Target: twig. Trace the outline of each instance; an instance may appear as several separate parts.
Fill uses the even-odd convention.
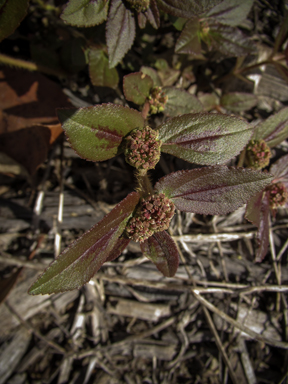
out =
[[[249,328],[243,325],[225,313],[217,308],[212,304],[200,295],[200,293],[196,290],[191,290],[195,298],[207,308],[218,315],[224,320],[231,324],[243,332],[247,334],[252,338],[257,340],[263,343],[274,346],[279,348],[288,349],[288,342],[283,342],[276,340],[270,340],[266,338],[255,332]]]
[[[52,341],[48,339],[44,336],[38,331],[34,329],[30,326],[28,322],[23,319],[22,318],[12,306],[6,300],[5,304],[8,309],[17,319],[29,332],[33,334],[41,340],[56,350],[61,354],[66,354],[66,350],[57,344]]]

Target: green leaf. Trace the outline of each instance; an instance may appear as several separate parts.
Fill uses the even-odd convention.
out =
[[[89,51],[89,74],[91,81],[94,86],[102,86],[109,87],[114,89],[118,87],[119,78],[117,70],[114,68],[109,68],[108,63],[108,59],[103,50],[101,49],[91,47]]]
[[[153,85],[156,86],[162,86],[162,83],[158,74],[156,70],[150,67],[142,66],[139,71],[149,76],[153,81]]]
[[[158,6],[165,12],[174,16],[187,18],[191,18],[196,16],[202,13],[207,11],[221,2],[223,0],[164,0],[157,0]]]
[[[150,91],[153,86],[153,81],[150,76],[140,72],[135,72],[137,73],[132,73],[123,77],[123,90],[126,100],[131,101],[136,104],[140,105],[144,104],[150,93]]]
[[[209,32],[206,38],[210,39],[211,47],[215,50],[220,52],[224,55],[228,57],[236,57],[243,56],[256,51],[256,45],[243,33],[239,29],[232,27],[219,24],[213,24],[209,26]]]
[[[100,24],[105,21],[107,17],[108,7],[108,0],[70,0],[66,7],[61,15],[62,20],[67,23],[74,26],[81,27],[89,27],[94,26]]]
[[[175,48],[175,52],[178,53],[187,54],[202,55],[201,51],[202,51],[201,45],[200,34],[200,24],[198,19],[193,19],[188,20],[183,30],[176,43]]]
[[[196,96],[192,95],[184,90],[173,87],[164,87],[163,90],[168,98],[165,108],[164,113],[168,115],[173,117],[179,115],[186,114],[190,112],[199,112],[203,111],[203,107],[199,100],[198,100]]]
[[[159,128],[159,138],[163,143],[161,149],[162,152],[168,153],[187,161],[199,164],[208,165],[222,164],[234,157],[240,152],[247,143],[251,136],[253,128],[244,121],[235,117],[219,114],[198,113],[196,114],[188,114],[173,118],[162,124]]]
[[[1,8],[0,9],[0,41],[1,41],[13,33],[19,25],[26,15],[28,7],[29,0],[7,0],[0,3]]]
[[[178,269],[179,261],[179,254],[175,243],[168,233],[165,231],[161,232],[157,232],[152,236],[142,243],[140,245],[141,250],[145,256],[155,264],[157,268],[164,276],[169,277],[173,277]]]
[[[233,26],[236,26],[242,23],[246,19],[249,12],[253,4],[254,0],[224,0],[219,4],[214,7],[204,15],[222,24]]]
[[[106,26],[106,40],[108,48],[109,62],[110,69],[114,67],[120,62],[127,52],[131,47],[134,41],[136,28],[134,18],[132,12],[125,7],[121,0],[112,0],[111,3],[108,20]]]
[[[266,142],[271,148],[279,144],[283,141],[288,137],[288,107],[281,109],[278,113],[271,116],[267,119],[257,125],[254,132],[253,139],[258,140],[262,139],[266,141]]]
[[[118,240],[125,228],[126,224],[139,200],[139,194],[134,192],[129,195],[98,223],[74,242],[60,254],[58,258],[51,263],[29,290],[29,294],[35,295],[38,294],[48,294],[62,292],[69,290],[78,289],[88,282],[110,256],[110,252],[115,252],[115,246]]]
[[[232,112],[237,113],[248,110],[252,108],[257,105],[258,101],[257,97],[253,94],[247,93],[233,92],[235,93],[228,93],[224,95],[220,98],[220,105],[226,109]]]
[[[162,178],[155,186],[155,190],[159,193],[163,193],[172,200],[176,208],[182,211],[198,213],[198,214],[223,215],[236,209],[241,206],[257,193],[264,189],[271,182],[274,177],[270,174],[249,169],[223,166],[216,166],[184,171],[179,171]]]
[[[72,109],[58,109],[57,114],[71,146],[79,156],[87,160],[94,161],[104,161],[117,155],[119,151],[119,147],[123,137],[127,135],[130,131],[136,128],[140,129],[144,127],[144,120],[138,111],[122,106],[108,103],[108,104],[96,105],[88,108]]]

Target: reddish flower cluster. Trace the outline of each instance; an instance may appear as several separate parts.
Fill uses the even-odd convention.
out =
[[[150,91],[149,99],[150,107],[150,112],[151,114],[155,114],[161,112],[163,112],[165,108],[165,106],[168,100],[168,95],[167,97],[164,91],[162,91],[162,87],[156,86]]]
[[[127,225],[126,229],[126,233],[129,238],[137,242],[142,242],[147,239],[151,236],[156,232],[160,232],[165,230],[169,228],[170,221],[173,216],[175,211],[175,207],[172,201],[167,198],[164,194],[156,194],[148,197],[148,198],[141,201],[139,209],[137,211],[135,216],[131,218]]]
[[[150,4],[150,0],[127,0],[131,7],[137,11],[137,13],[144,12],[148,10]]]
[[[158,133],[149,127],[147,126],[142,130],[134,129],[126,139],[126,147],[124,152],[126,161],[131,165],[135,167],[139,170],[144,170],[153,169],[158,162],[160,158],[160,154],[161,142],[158,138]]]
[[[271,185],[265,189],[269,192],[269,204],[272,209],[275,209],[279,207],[284,205],[288,200],[288,193],[286,188],[283,184],[279,182]]]
[[[267,166],[269,163],[271,156],[271,152],[270,148],[266,143],[264,140],[251,140],[248,145],[246,151],[248,163],[249,166],[255,169],[259,170]]]

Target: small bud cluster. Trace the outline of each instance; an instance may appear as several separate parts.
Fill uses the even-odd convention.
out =
[[[279,182],[271,185],[266,188],[266,191],[269,191],[269,204],[272,209],[275,209],[279,207],[284,205],[288,200],[288,193],[286,188],[283,184]]]
[[[174,214],[175,207],[172,201],[167,198],[164,194],[155,194],[141,201],[140,206],[135,216],[131,218],[127,225],[126,229],[126,233],[129,238],[137,242],[142,242],[147,239],[151,236],[156,232],[164,231],[169,228],[170,221]]]
[[[161,112],[163,112],[165,108],[165,106],[168,100],[168,96],[166,95],[164,91],[162,91],[162,87],[156,86],[150,91],[150,94],[148,99],[150,104],[150,112],[151,114],[155,114]]]
[[[161,141],[158,138],[158,133],[149,127],[147,126],[142,130],[134,129],[126,139],[126,147],[124,152],[126,161],[131,165],[135,167],[139,170],[144,170],[153,169],[158,162],[160,158]]]
[[[255,169],[259,170],[267,166],[269,163],[271,156],[271,151],[269,146],[268,146],[264,140],[251,140],[248,145],[246,151],[248,163],[249,166]]]
[[[130,4],[132,8],[136,10],[137,14],[138,13],[147,11],[150,5],[150,0],[127,0],[129,4]]]

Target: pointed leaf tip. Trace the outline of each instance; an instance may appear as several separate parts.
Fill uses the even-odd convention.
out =
[[[43,273],[31,287],[27,293],[34,295],[41,294],[49,294],[67,291],[69,290],[78,289],[88,282],[105,262],[105,261],[114,259],[120,254],[128,242],[119,239],[125,228],[126,224],[139,200],[139,193],[133,192],[113,208],[112,211],[93,227],[79,238],[61,253],[57,259],[51,263]]]

